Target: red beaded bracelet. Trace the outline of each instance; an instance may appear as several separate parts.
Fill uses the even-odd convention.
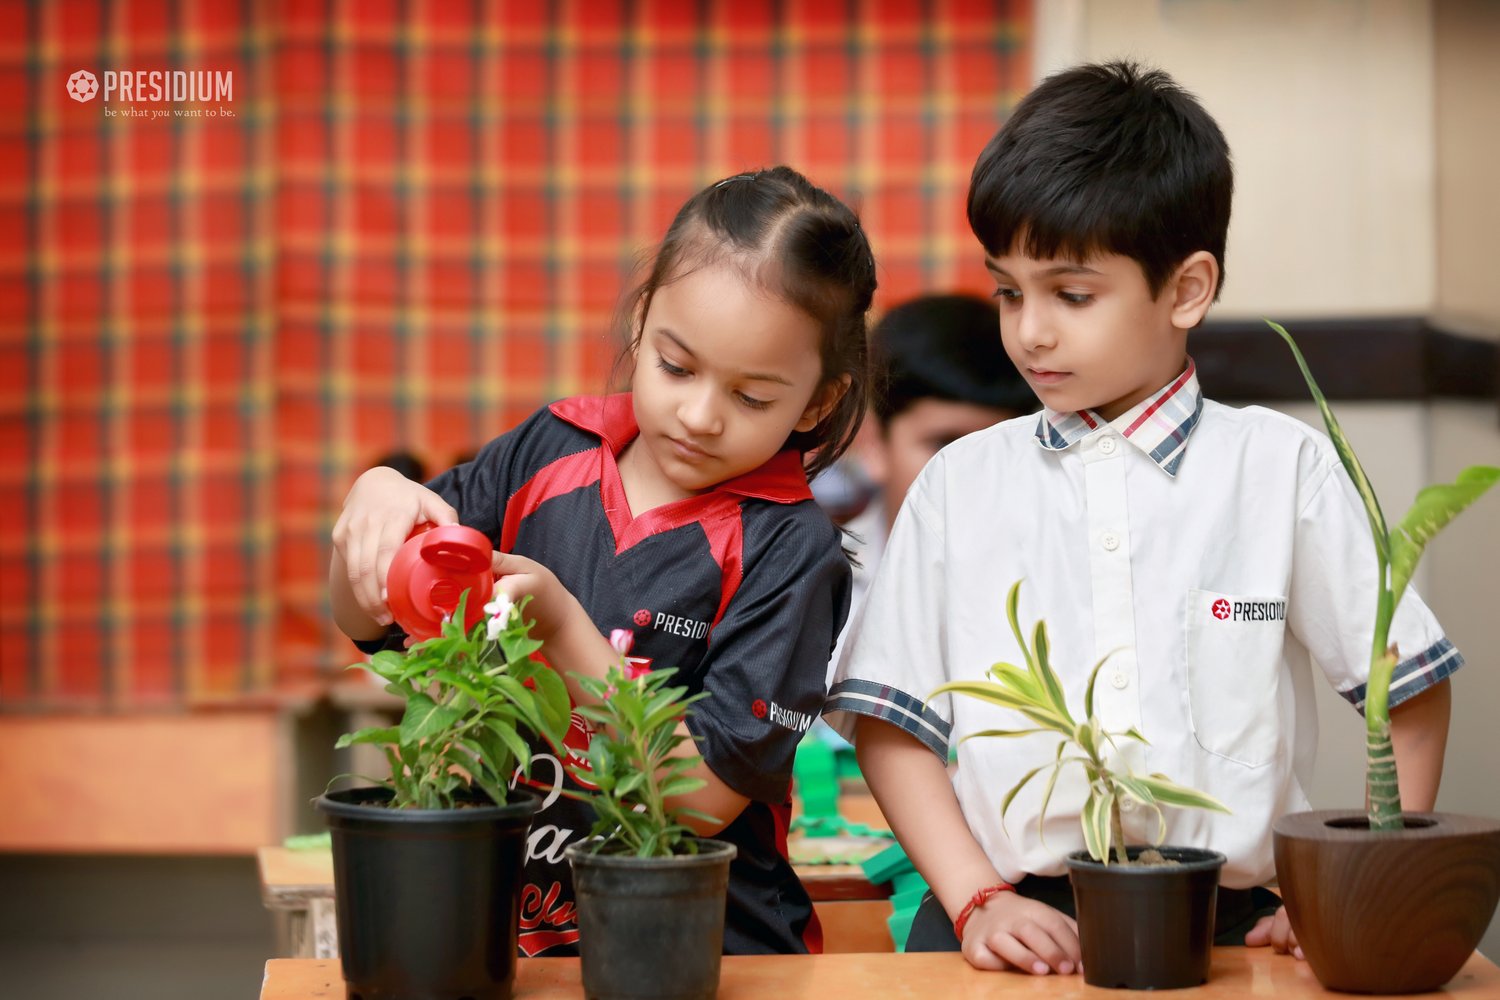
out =
[[[975,909],[983,906],[990,898],[1004,891],[1015,891],[1015,887],[1003,881],[994,885],[979,889],[970,899],[963,908],[953,923],[955,934],[958,940],[962,942],[965,928],[968,921]]]

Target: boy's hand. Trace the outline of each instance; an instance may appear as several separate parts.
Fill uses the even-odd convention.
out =
[[[1070,974],[1078,970],[1081,956],[1076,921],[1046,904],[1020,896],[1013,892],[1002,892],[992,897],[970,914],[961,944],[964,957],[975,968],[987,970],[1014,969],[1035,975]]]
[[[1246,935],[1244,944],[1248,947],[1262,947],[1270,944],[1276,954],[1290,953],[1300,960],[1304,959],[1304,955],[1290,926],[1284,905],[1273,915],[1260,918],[1252,929]]]
[[[332,534],[335,558],[341,560],[351,594],[360,611],[382,627],[392,621],[385,592],[388,569],[396,552],[416,525],[425,522],[441,525],[457,524],[457,513],[439,495],[390,468],[379,467],[368,470],[357,479],[347,495]]]

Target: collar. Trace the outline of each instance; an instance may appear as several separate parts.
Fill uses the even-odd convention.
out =
[[[1189,357],[1186,369],[1169,384],[1110,422],[1092,410],[1061,412],[1044,407],[1038,422],[1035,436],[1043,448],[1055,451],[1065,450],[1102,427],[1108,426],[1136,447],[1170,476],[1175,476],[1191,434],[1201,416],[1203,399],[1197,378],[1195,363]]]
[[[640,433],[634,414],[632,393],[627,392],[603,396],[574,396],[552,403],[549,408],[555,416],[577,428],[600,437],[616,458]],[[716,485],[710,492],[726,492],[746,497],[786,504],[812,499],[812,495],[800,455],[795,449],[783,449],[758,468]]]

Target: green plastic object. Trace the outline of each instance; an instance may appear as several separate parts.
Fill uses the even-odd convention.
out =
[[[837,804],[839,791],[835,753],[832,747],[815,738],[804,737],[798,746],[794,760],[794,775],[802,808],[802,817],[814,820],[838,816]],[[833,836],[841,831],[829,825],[814,825],[804,828],[805,835],[811,837]]]
[[[897,875],[916,871],[899,842],[894,844],[864,861],[861,866],[866,876],[872,884],[879,884],[893,880]]]
[[[283,845],[287,849],[300,851],[319,850],[331,850],[331,834],[327,832],[317,834],[295,835],[285,838]]]
[[[902,910],[894,910],[886,921],[896,952],[904,954],[916,911],[915,907]]]

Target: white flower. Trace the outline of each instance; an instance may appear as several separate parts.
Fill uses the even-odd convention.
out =
[[[491,641],[495,641],[508,625],[516,607],[507,594],[502,592],[496,594],[492,601],[485,605],[483,609],[486,614],[490,616],[487,623],[487,638]]]
[[[626,629],[612,629],[610,636],[610,643],[617,653],[622,657],[628,654],[633,645],[633,631]]]
[[[506,593],[500,592],[494,596],[493,600],[482,607],[485,613],[504,622],[508,621],[515,606]]]

